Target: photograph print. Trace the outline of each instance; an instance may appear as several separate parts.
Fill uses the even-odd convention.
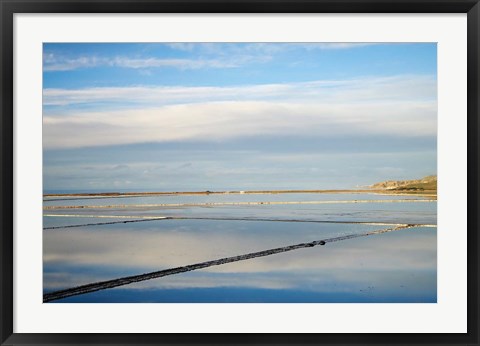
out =
[[[437,43],[300,43],[227,43],[178,42],[174,43],[43,43],[43,303],[437,303]]]

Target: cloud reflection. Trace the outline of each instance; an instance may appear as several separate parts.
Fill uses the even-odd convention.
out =
[[[55,231],[45,232],[44,251],[44,282],[46,290],[51,290],[194,263],[337,235],[342,232],[366,232],[379,226],[356,226],[346,231],[347,225],[322,225],[300,224],[295,232],[287,231],[292,225],[273,223],[275,227],[265,228],[265,223],[221,222],[176,221],[169,224],[162,222],[162,229],[151,225],[141,224],[122,229],[104,227],[97,230]],[[436,297],[436,229],[419,228],[400,231],[329,244],[323,247],[318,247],[207,268],[202,270],[142,282],[125,287],[133,297],[146,290],[193,289],[206,289],[246,287],[270,290],[303,290],[319,292],[361,292],[367,294],[375,289],[384,295],[402,288]]]

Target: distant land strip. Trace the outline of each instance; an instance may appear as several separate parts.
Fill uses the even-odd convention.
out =
[[[359,234],[353,234],[320,240],[292,245],[236,256],[223,258],[215,260],[198,263],[180,267],[131,276],[105,281],[93,283],[62,290],[46,293],[43,296],[43,302],[48,302],[69,297],[130,284],[143,281],[181,273],[223,264],[246,260],[254,258],[267,256],[304,248],[308,248],[333,242],[379,234],[415,227],[415,225],[403,225],[395,227],[377,230]]]
[[[234,191],[197,191],[175,192],[116,192],[94,193],[76,193],[54,194],[44,194],[46,201],[61,200],[104,198],[135,197],[161,196],[184,195],[202,195],[219,194],[223,195],[228,194],[285,194],[308,193],[333,194],[357,194],[368,193],[372,194],[413,195],[421,195],[436,196],[436,190],[404,190],[400,192],[395,190],[375,189],[327,189],[323,190],[319,189],[320,190],[256,190]]]
[[[409,226],[434,228],[438,226],[434,224],[413,224],[397,223],[379,222],[357,221],[318,220],[287,219],[259,218],[240,218],[218,217],[194,217],[172,216],[160,216],[156,217],[152,216],[131,216],[97,215],[82,215],[60,214],[46,214],[43,216],[54,217],[75,217],[98,218],[129,218],[134,220],[117,221],[94,223],[80,224],[59,226],[45,227],[43,228],[44,230],[70,228],[113,224],[128,223],[163,220],[200,220],[223,221],[247,221],[270,222],[289,222],[312,223],[343,224],[374,225],[375,226]]]
[[[397,200],[347,200],[325,201],[268,201],[246,202],[218,202],[196,203],[171,203],[149,204],[133,204],[111,205],[83,205],[61,206],[44,206],[43,210],[66,209],[88,209],[121,208],[138,208],[161,207],[194,207],[198,206],[202,207],[217,206],[251,205],[276,205],[299,204],[341,204],[364,203],[398,203],[413,202],[417,203],[422,202],[437,202],[433,199],[399,199]]]

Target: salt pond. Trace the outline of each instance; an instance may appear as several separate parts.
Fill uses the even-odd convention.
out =
[[[421,224],[429,227],[416,227],[365,237],[351,239],[274,255],[221,265],[57,300],[55,302],[411,302],[436,302],[437,294],[436,227],[436,202],[420,196],[387,196],[368,194],[274,194],[252,195],[247,194],[73,199],[44,202],[44,206],[103,206],[122,205],[122,207],[94,208],[45,209],[43,246],[44,256],[44,293],[85,284],[182,266],[284,246],[352,234],[360,234],[393,226],[369,223],[406,224]],[[177,204],[237,202],[268,202],[260,205],[166,206],[141,206],[147,204]],[[332,201],[332,204],[267,204],[271,202]],[[333,201],[356,201],[372,201],[359,203],[333,203]]]

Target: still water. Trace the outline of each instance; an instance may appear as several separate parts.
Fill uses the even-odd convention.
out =
[[[43,236],[43,273],[44,293],[65,289],[86,284],[183,266],[280,247],[389,228],[394,224],[417,224],[421,226],[335,242],[308,248],[220,265],[56,300],[53,302],[210,302],[322,302],[437,302],[437,263],[436,202],[420,196],[386,196],[367,194],[311,194],[218,195],[99,198],[52,200],[45,202]],[[273,202],[333,202],[306,204],[267,204]],[[261,202],[266,204],[220,204],[232,202]],[[50,208],[74,205],[84,208]],[[339,201],[364,201],[360,203],[336,203]],[[218,203],[213,205],[196,205],[202,203]]]

